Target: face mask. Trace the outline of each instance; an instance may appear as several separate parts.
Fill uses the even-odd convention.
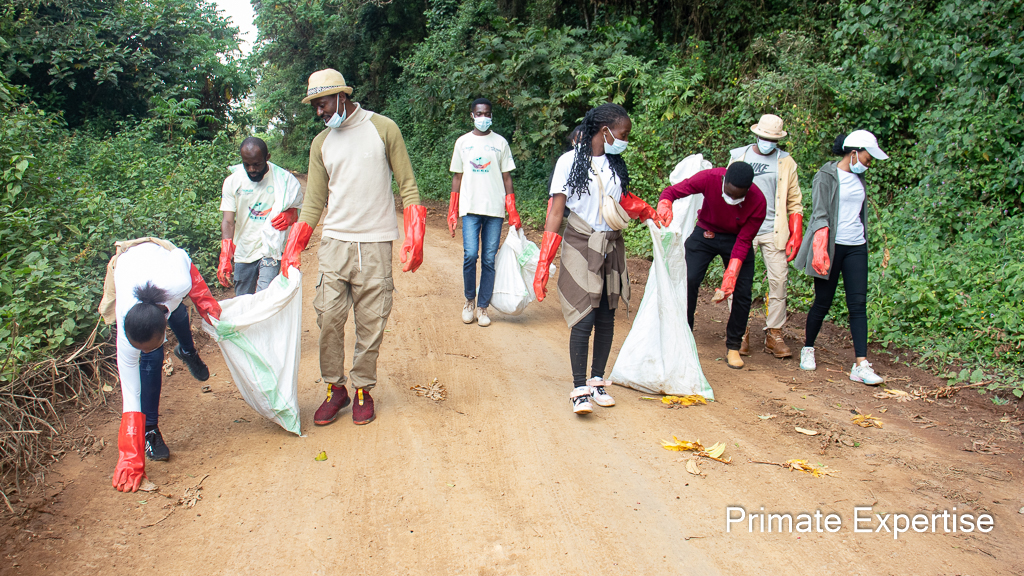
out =
[[[859,158],[859,152],[856,152],[853,156],[852,160],[850,164],[851,171],[855,174],[862,174],[868,170],[868,166],[860,163]]]
[[[778,145],[777,142],[769,141],[758,138],[757,141],[757,146],[760,153],[765,155],[769,154],[776,149]]]
[[[325,122],[326,126],[330,128],[335,129],[340,127],[347,117],[347,109],[340,106],[340,94],[337,101],[338,103],[337,107],[342,109],[342,115],[338,116],[340,115],[336,111],[329,120]]]
[[[613,143],[610,144],[605,141],[605,153],[616,155],[622,154],[627,148],[629,142],[615,138],[614,134],[612,134]],[[611,134],[610,128],[608,131]]]
[[[264,169],[261,172],[257,173],[246,172],[250,180],[254,182],[260,182],[269,170],[269,165],[265,165]]]
[[[483,115],[482,117],[473,117],[474,124],[477,130],[481,132],[487,132],[492,124],[492,119]]]
[[[723,177],[722,192],[722,196],[724,200],[728,205],[735,206],[740,204],[745,198],[738,199],[734,199],[724,192],[724,179]]]

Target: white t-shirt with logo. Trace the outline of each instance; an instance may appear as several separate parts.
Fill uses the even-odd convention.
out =
[[[835,243],[840,245],[855,246],[866,243],[863,223],[861,219],[861,211],[866,198],[865,190],[859,176],[838,168],[839,184],[839,220],[836,232]]]
[[[492,131],[480,137],[470,132],[463,135],[456,141],[449,171],[463,174],[460,188],[459,215],[473,214],[504,218],[506,214],[505,209],[505,191],[502,174],[514,170],[515,166],[509,145],[503,137]]]
[[[589,192],[581,195],[570,194],[566,187],[576,152],[572,150],[562,155],[556,162],[550,189],[550,197],[559,194],[566,195],[566,206],[582,218],[596,231],[611,231],[610,227],[606,224],[600,212],[600,198],[601,194],[597,178],[604,184],[604,193],[616,202],[620,202],[622,195],[621,182],[612,170],[610,166],[606,155],[597,156],[592,158],[592,163],[598,174],[588,170],[590,176],[588,188]]]
[[[301,207],[303,196],[301,185],[292,174],[276,165],[268,162],[268,171],[260,182],[252,182],[241,164],[229,167],[232,172],[225,180],[222,187],[221,212],[235,212],[234,242],[236,246],[234,259],[235,263],[251,263],[266,257],[281,260],[288,235],[288,230],[278,231],[269,222],[281,212],[294,207]]]

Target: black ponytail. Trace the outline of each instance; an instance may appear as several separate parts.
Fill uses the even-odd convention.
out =
[[[611,127],[621,120],[629,118],[625,109],[621,106],[611,103],[605,103],[587,112],[582,123],[579,128],[579,141],[575,148],[575,154],[570,172],[564,190],[568,196],[577,195],[581,197],[585,193],[589,193],[593,137],[605,126]],[[606,153],[610,167],[614,174],[619,180],[623,193],[628,192],[630,179],[626,165],[620,155]]]
[[[166,330],[166,307],[162,304],[169,299],[168,293],[151,282],[135,288],[134,295],[140,301],[129,310],[124,319],[124,331],[130,342],[139,343],[148,342]]]
[[[852,151],[863,151],[865,148],[857,147],[845,147],[844,143],[848,135],[844,133],[840,133],[836,138],[832,146],[831,151],[835,156],[844,156]]]

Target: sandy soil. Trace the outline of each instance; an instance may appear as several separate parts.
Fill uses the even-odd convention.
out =
[[[490,328],[462,324],[461,240],[448,237],[441,209],[434,208],[428,228],[424,264],[416,274],[401,274],[396,243],[395,303],[380,359],[376,422],[354,427],[348,409],[329,427],[313,427],[312,414],[325,395],[318,371],[317,331],[313,306],[318,235],[304,255],[303,326],[300,396],[304,437],[297,437],[258,417],[241,399],[214,343],[201,349],[214,375],[207,394],[175,358],[175,373],[164,381],[161,428],[172,453],[171,461],[146,465],[160,493],[119,494],[112,487],[120,398],[80,419],[78,429],[102,440],[52,466],[41,489],[14,498],[20,514],[7,522],[0,569],[4,574],[473,574],[478,575],[599,574],[1021,574],[1022,522],[1021,416],[1012,406],[997,408],[970,389],[936,402],[879,400],[872,390],[845,378],[852,352],[843,331],[831,326],[821,337],[818,372],[801,372],[795,359],[777,360],[761,352],[756,335],[746,369],[731,371],[723,364],[725,311],[702,301],[695,330],[702,364],[719,400],[706,406],[670,409],[629,389],[613,387],[618,405],[582,418],[571,413],[567,331],[555,296],[514,318],[495,313]],[[990,513],[996,526],[990,533],[925,533],[854,533],[854,506],[870,506],[876,514]],[[755,512],[839,514],[839,532],[767,533],[743,521],[725,530],[728,505]],[[703,477],[686,473],[685,453],[665,451],[658,441],[672,438],[726,443],[731,465],[702,459]],[[876,367],[900,389],[934,388],[941,383],[918,371],[877,359]],[[751,461],[782,462],[800,457],[837,471],[823,478]],[[447,389],[447,400],[436,402],[416,395],[409,387],[436,379]],[[882,418],[884,428],[861,428],[851,423],[853,409]],[[611,364],[632,322],[619,313]],[[646,265],[634,261],[635,309],[639,305]],[[803,315],[788,324],[789,344],[798,351]],[[187,489],[201,485],[201,500],[177,504]],[[764,315],[752,319],[752,334],[760,334]],[[816,437],[795,432],[796,426],[820,431]],[[329,459],[313,460],[322,449]]]

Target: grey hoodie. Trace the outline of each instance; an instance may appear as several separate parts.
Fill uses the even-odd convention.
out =
[[[813,255],[812,248],[814,233],[825,226],[829,229],[828,252],[830,263],[834,260],[836,231],[839,219],[839,198],[838,161],[832,161],[823,165],[815,175],[812,186],[812,211],[799,252],[794,261],[795,268],[802,269],[807,275],[827,280],[829,274],[822,275],[815,272],[812,266]],[[866,211],[868,190],[863,175],[857,175],[865,189],[865,201],[861,208],[861,221],[865,229],[865,238],[867,238]]]

